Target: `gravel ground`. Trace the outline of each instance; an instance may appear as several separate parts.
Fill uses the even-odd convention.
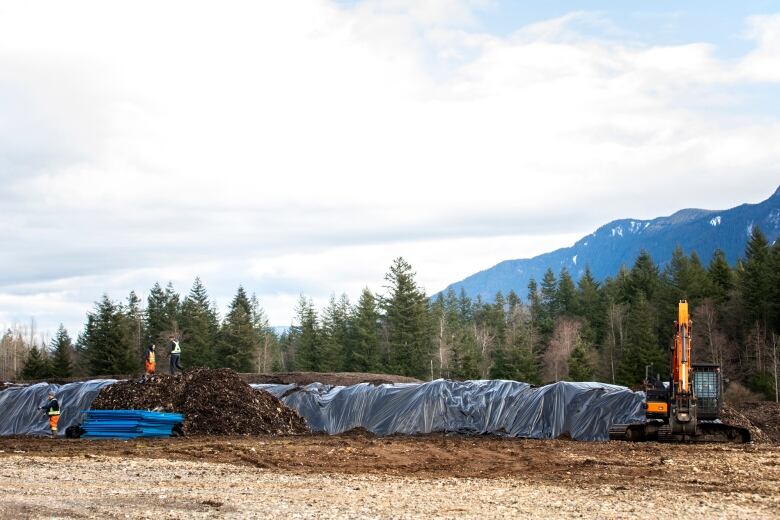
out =
[[[678,445],[544,441],[457,437],[418,437],[376,438],[358,435],[343,437],[237,437],[100,442],[35,439],[0,439],[0,518],[150,518],[496,518],[780,518],[780,446]]]
[[[633,483],[628,486],[593,485],[586,489],[532,483],[519,478],[419,478],[337,474],[301,475],[221,464],[159,460],[130,460],[102,457],[91,459],[60,461],[39,457],[12,456],[5,459],[0,482],[0,513],[3,518],[140,518],[159,519],[182,518],[352,518],[547,518],[555,517],[642,518],[672,517],[727,518],[777,518],[778,497],[722,491],[671,494],[666,490],[655,490]]]

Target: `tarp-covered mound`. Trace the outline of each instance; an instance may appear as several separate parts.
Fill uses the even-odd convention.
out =
[[[4,436],[13,435],[46,435],[50,433],[48,417],[38,407],[45,405],[47,401],[47,394],[49,390],[54,391],[60,404],[61,410],[61,416],[58,426],[60,433],[64,432],[69,426],[80,423],[82,410],[89,408],[90,404],[102,388],[116,381],[112,379],[70,383],[62,385],[43,383],[27,386],[11,386],[0,392],[0,435]]]
[[[336,434],[360,427],[379,435],[445,432],[476,434],[492,434],[532,438],[556,438],[566,434],[577,440],[607,440],[609,426],[614,423],[630,423],[644,420],[642,405],[644,394],[619,386],[596,383],[576,383],[562,382],[534,388],[525,383],[504,380],[456,381],[438,380],[427,383],[384,385],[360,384],[346,387],[311,384],[304,387],[293,385],[251,385],[279,396],[283,402],[303,416],[312,430]]]
[[[240,435],[273,434],[281,435],[305,433],[309,431],[301,417],[269,393],[255,391],[231,369],[195,369],[176,376],[164,375],[155,377],[147,381],[121,381],[103,389],[92,403],[91,409],[127,409],[152,410],[183,413],[185,417],[184,432],[189,435]]]

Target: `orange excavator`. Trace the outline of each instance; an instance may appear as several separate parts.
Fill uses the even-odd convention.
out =
[[[678,317],[675,323],[676,332],[671,350],[671,380],[667,383],[657,379],[650,381],[648,376],[645,381],[645,421],[640,423],[611,425],[609,432],[609,440],[643,441],[647,440],[689,442],[751,442],[750,430],[720,422],[720,414],[722,402],[720,367],[716,364],[702,363],[695,364],[692,360],[691,322],[688,310],[688,302],[683,300],[678,303]]]

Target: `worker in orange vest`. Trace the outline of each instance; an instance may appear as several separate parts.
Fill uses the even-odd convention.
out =
[[[55,438],[58,430],[58,423],[60,416],[60,406],[58,400],[57,400],[53,391],[48,391],[48,403],[44,406],[40,407],[40,409],[45,411],[49,418],[49,422],[51,433],[51,438]]]
[[[155,354],[156,348],[154,344],[151,344],[148,348],[146,352],[145,361],[145,375],[147,378],[153,376],[156,370],[156,358]]]

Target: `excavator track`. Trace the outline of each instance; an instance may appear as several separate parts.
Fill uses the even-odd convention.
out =
[[[711,443],[751,443],[751,434],[747,429],[722,423],[712,422],[699,422],[696,435],[674,434],[668,424],[659,425],[658,423],[648,422],[649,423],[615,424],[609,427],[609,440],[636,442],[648,441],[694,443],[704,442]]]
[[[616,440],[634,442],[640,442],[652,439],[655,429],[651,423],[636,423],[632,424],[613,424],[609,430],[609,440]]]
[[[676,440],[674,436],[671,431],[671,427],[667,424],[659,428],[658,435],[658,442],[673,442]]]
[[[750,431],[745,428],[717,422],[700,422],[698,426],[700,433],[697,437],[700,437],[702,442],[749,443],[753,440]]]

